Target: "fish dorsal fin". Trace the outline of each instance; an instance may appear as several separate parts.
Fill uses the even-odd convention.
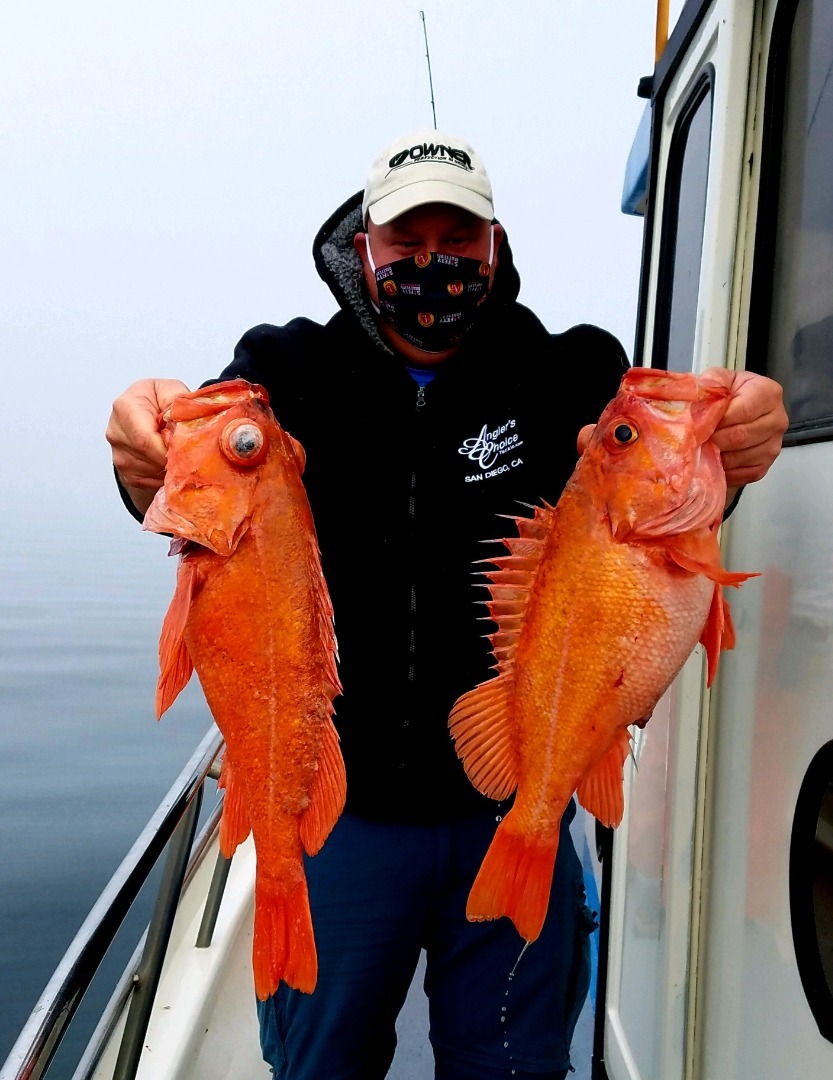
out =
[[[543,507],[534,507],[534,517],[510,517],[517,525],[519,536],[501,540],[511,554],[480,561],[496,567],[483,573],[492,582],[487,586],[492,598],[485,602],[490,617],[497,625],[497,630],[489,635],[499,677],[487,681],[461,696],[454,705],[449,718],[449,729],[468,777],[477,790],[494,799],[504,799],[516,789],[518,782],[518,765],[512,726],[512,702],[514,685],[514,661],[527,602],[542,555],[544,541],[550,530],[554,509],[545,503]]]
[[[310,802],[300,821],[300,837],[306,853],[313,856],[319,851],[343,810],[346,797],[346,775],[337,732],[332,720],[328,719],[324,725],[318,761],[318,768],[310,792]]]
[[[513,517],[520,536],[501,540],[511,554],[482,561],[492,564],[496,569],[483,571],[491,583],[488,587],[492,598],[485,602],[491,618],[497,625],[497,631],[489,635],[499,673],[511,672],[514,666],[514,657],[528,599],[542,557],[544,542],[550,531],[554,515],[554,508],[545,502],[543,507],[534,507],[534,517]]]
[[[757,573],[731,572],[723,569],[720,564],[720,551],[716,527],[709,529],[699,529],[668,538],[662,545],[671,560],[679,566],[694,573],[699,573],[721,585],[738,586],[748,578],[761,576]]]
[[[338,652],[334,626],[334,611],[332,602],[323,572],[314,526],[310,515],[307,537],[306,566],[310,586],[314,594],[318,637],[317,655],[321,658],[323,665],[321,688],[326,697],[329,709],[328,716],[332,716],[332,700],[343,691],[337,669]]]
[[[624,810],[623,778],[623,765],[629,753],[630,747],[630,738],[627,728],[619,728],[605,751],[584,776],[577,788],[576,794],[581,805],[605,826],[616,827],[621,822]]]
[[[178,565],[175,591],[163,623],[159,644],[159,656],[160,674],[157,685],[155,704],[157,720],[162,716],[188,682],[193,671],[193,663],[184,640],[184,633],[193,598],[202,583],[202,576],[195,560],[182,556]]]
[[[225,790],[219,833],[219,848],[225,858],[231,858],[239,844],[247,838],[251,830],[249,815],[245,806],[242,788],[226,750],[222,763],[218,784],[218,788]]]

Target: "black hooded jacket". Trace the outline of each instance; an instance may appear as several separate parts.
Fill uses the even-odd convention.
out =
[[[490,676],[492,660],[486,634],[493,627],[476,601],[487,597],[473,563],[506,550],[489,540],[515,534],[514,523],[498,516],[531,513],[518,503],[556,502],[576,463],[576,436],[581,426],[595,421],[616,390],[628,363],[620,343],[608,333],[586,324],[554,336],[516,299],[520,283],[504,238],[492,291],[476,325],[423,391],[379,335],[352,240],[361,225],[361,194],[342,205],[321,229],[313,245],[317,270],[339,301],[340,311],[324,326],[299,318],[282,327],[261,325],[244,334],[222,378],[241,377],[265,386],[278,421],[306,448],[305,479],[335,612],[343,695],[337,702],[336,721],[348,770],[348,810],[384,820],[435,821],[472,812],[485,805],[464,774],[448,732],[447,717],[457,696]]]
[[[313,245],[316,267],[341,307],[325,326],[300,317],[283,326],[260,325],[245,333],[221,379],[241,377],[266,387],[278,422],[306,449],[305,483],[316,524],[324,571],[334,606],[343,694],[336,702],[336,720],[347,769],[347,808],[358,815],[389,821],[434,822],[473,813],[489,804],[468,781],[448,732],[448,714],[458,695],[493,675],[485,608],[476,604],[487,597],[475,562],[507,551],[493,540],[517,534],[514,523],[500,516],[532,513],[521,504],[555,503],[577,460],[576,437],[582,425],[594,422],[616,391],[628,361],[619,342],[605,331],[585,324],[552,336],[529,309],[516,302],[520,281],[504,238],[492,289],[475,325],[429,385],[422,390],[379,335],[352,240],[361,225],[361,192],[344,204],[321,229]]]

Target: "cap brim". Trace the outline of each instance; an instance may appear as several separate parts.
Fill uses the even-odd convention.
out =
[[[383,225],[404,213],[417,207],[431,203],[441,203],[457,206],[479,217],[491,222],[494,216],[493,206],[490,200],[478,193],[441,180],[421,180],[384,196],[368,207],[367,214],[374,224]]]

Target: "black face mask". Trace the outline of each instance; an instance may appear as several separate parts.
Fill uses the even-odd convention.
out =
[[[403,338],[423,351],[435,353],[445,351],[456,346],[475,321],[481,304],[485,301],[489,291],[489,280],[494,248],[494,231],[492,227],[488,262],[440,252],[423,253],[394,261],[376,269],[367,236],[367,256],[376,279],[379,299],[377,311]]]

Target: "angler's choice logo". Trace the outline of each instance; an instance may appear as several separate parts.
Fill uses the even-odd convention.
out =
[[[476,437],[465,439],[458,452],[480,467],[481,471],[466,475],[465,479],[467,483],[476,482],[502,474],[523,464],[523,459],[516,453],[524,443],[516,431],[516,419],[511,419],[490,429],[485,423]]]
[[[420,143],[398,152],[389,160],[390,171],[412,164],[420,162],[442,162],[469,171],[474,171],[470,156],[464,151],[444,144]]]

